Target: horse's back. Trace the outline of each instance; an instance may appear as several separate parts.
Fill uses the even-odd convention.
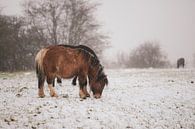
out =
[[[185,63],[185,59],[184,58],[180,58],[176,61],[181,64]]]
[[[47,52],[45,55],[44,60],[43,59],[45,71],[49,74],[54,74],[60,76],[64,78],[70,78],[76,74],[77,74],[77,70],[78,72],[80,68],[83,63],[83,59],[81,54],[79,50],[74,48],[59,46],[49,46]]]
[[[50,46],[45,56],[45,60],[48,60],[53,62],[53,61],[57,62],[55,61],[62,61],[63,59],[67,61],[71,62],[72,60],[73,59],[78,56],[79,56],[79,51],[75,49],[71,48],[67,48],[59,46],[52,46],[51,48]]]

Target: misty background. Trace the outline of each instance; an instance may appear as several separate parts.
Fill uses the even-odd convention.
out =
[[[195,0],[158,0],[160,1],[152,0],[123,0],[121,1],[117,0],[113,1],[109,0],[93,0],[88,3],[91,4],[95,4],[95,10],[89,13],[91,14],[95,20],[95,24],[99,26],[93,29],[99,31],[93,31],[94,35],[98,34],[101,38],[92,42],[86,44],[87,45],[92,47],[97,52],[99,56],[108,67],[114,67],[121,66],[121,64],[126,64],[131,61],[132,63],[132,56],[135,51],[139,49],[141,45],[148,43],[155,48],[159,49],[158,64],[162,64],[163,63],[163,67],[176,67],[176,62],[178,58],[183,57],[186,59],[186,63],[187,67],[193,67],[195,63],[195,23]],[[28,7],[23,4],[28,0],[0,0],[1,15],[11,16],[18,17],[27,17],[25,10]],[[123,67],[132,66],[132,64],[130,63]],[[25,57],[27,61],[29,57]],[[30,19],[29,14],[27,19]],[[81,42],[78,44],[85,44]],[[102,44],[100,45],[94,45],[96,44]],[[152,66],[146,66],[149,67],[154,67]],[[35,49],[34,53],[37,51]]]
[[[133,49],[138,46],[142,43],[146,41],[156,41],[160,43],[163,50],[166,52],[169,59],[172,63],[176,62],[177,58],[182,57],[186,58],[189,65],[191,66],[192,64],[193,53],[195,52],[195,12],[195,1],[193,0],[140,0],[121,0],[123,1],[115,0],[116,1],[108,0],[101,0],[102,4],[99,8],[98,14],[99,12],[98,18],[102,20],[106,29],[109,30],[111,37],[111,42],[113,46],[113,49],[107,52],[112,56],[114,51],[123,51],[127,52]]]

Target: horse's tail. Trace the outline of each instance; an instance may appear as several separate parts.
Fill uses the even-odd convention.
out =
[[[38,80],[38,88],[41,88],[43,86],[45,79],[45,74],[43,66],[43,60],[45,56],[46,52],[47,54],[48,49],[44,48],[45,49],[41,49],[37,54],[35,58],[36,72],[36,73]]]

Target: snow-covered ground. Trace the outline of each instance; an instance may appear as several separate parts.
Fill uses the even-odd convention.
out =
[[[38,98],[37,91],[37,80],[34,72],[24,72],[10,74],[6,73],[0,73],[0,128],[8,129],[13,128],[23,129],[27,128],[38,129],[59,129],[63,128],[70,129],[123,129],[127,128],[134,129],[177,129],[181,128],[188,129],[195,129],[195,70],[191,69],[145,69],[141,70],[133,69],[117,69],[113,70],[106,70],[109,80],[109,85],[105,88],[101,99],[88,98],[88,99],[82,101],[78,96],[79,90],[78,86],[71,86],[71,80],[63,80],[63,84],[62,87],[56,85],[56,90],[59,96],[58,98],[50,98],[47,86],[45,88],[46,98]]]

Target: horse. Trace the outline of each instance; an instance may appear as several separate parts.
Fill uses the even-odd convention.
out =
[[[84,50],[90,53],[91,54],[99,61],[99,59],[93,50],[87,46],[83,45],[79,45],[77,46],[73,46],[75,47],[75,48],[79,48]],[[75,76],[72,81],[72,85],[76,86],[74,85],[76,85],[77,76]],[[62,85],[62,81],[61,78],[57,77],[57,83],[61,86]],[[72,46],[68,45],[64,45],[62,44],[58,46],[60,46],[69,47],[74,47]],[[55,86],[55,83],[52,85]]]
[[[105,75],[103,66],[100,63],[93,55],[83,49],[73,46],[52,45],[42,49],[38,52],[35,58],[36,70],[36,72],[38,80],[38,96],[42,98],[43,97],[45,97],[44,90],[44,84],[45,80],[47,81],[50,92],[50,96],[53,97],[58,97],[58,96],[53,86],[54,81],[56,77],[61,78],[68,79],[72,78],[76,76],[78,77],[79,85],[79,94],[80,98],[85,99],[87,98],[85,97],[90,97],[90,95],[87,90],[86,85],[87,87],[87,78],[89,81],[89,85],[95,99],[96,98],[97,99],[101,97],[104,87],[109,84],[108,83],[107,75]]]
[[[185,63],[185,59],[183,58],[179,58],[177,61],[177,68],[180,68],[181,65],[184,69]]]

